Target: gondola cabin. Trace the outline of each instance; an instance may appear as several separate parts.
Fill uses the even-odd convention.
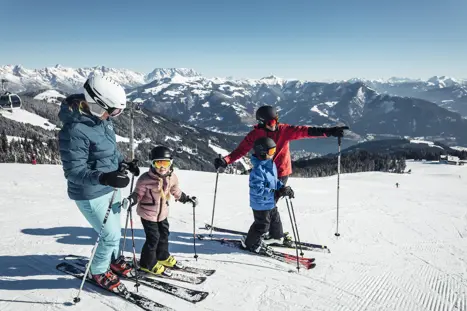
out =
[[[21,108],[22,104],[21,98],[18,95],[9,93],[5,93],[5,94],[0,95],[0,109],[2,109],[10,111],[16,110]]]

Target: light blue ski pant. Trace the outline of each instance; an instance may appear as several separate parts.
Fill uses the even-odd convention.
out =
[[[115,195],[110,213],[99,241],[90,269],[92,275],[102,274],[108,271],[111,261],[115,259],[119,256],[119,252],[121,233],[120,207],[121,195],[120,190],[118,190]],[[105,215],[109,206],[113,191],[112,192],[91,200],[77,200],[75,201],[78,207],[81,212],[97,233],[101,230]]]

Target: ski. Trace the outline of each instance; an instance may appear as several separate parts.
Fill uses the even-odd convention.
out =
[[[146,286],[174,296],[192,303],[196,303],[202,301],[207,297],[209,293],[204,291],[195,290],[164,282],[145,276],[138,275],[138,280],[139,284]],[[85,269],[88,262],[88,258],[81,256],[69,255],[65,257],[65,260],[70,262]],[[120,276],[120,278],[136,282],[136,277],[130,277]]]
[[[96,282],[94,280],[87,277],[86,282],[93,284],[97,287],[101,289],[114,294],[129,302],[134,304],[140,307],[144,310],[151,311],[162,311],[175,310],[168,307],[149,299],[149,298],[143,296],[126,290],[125,293],[119,293],[107,290],[103,288]],[[73,276],[81,280],[84,276],[85,270],[78,267],[67,262],[62,262],[56,266],[56,269],[62,272]]]
[[[330,249],[325,245],[322,245],[305,242],[300,242],[299,245],[302,246],[302,249],[307,250],[313,251],[320,250],[324,250],[330,253]],[[212,231],[227,233],[241,235],[247,235],[247,232],[238,231],[230,229],[222,228],[214,226],[212,226]],[[270,244],[269,246],[279,247],[284,248],[295,248],[295,243],[293,240],[290,245],[280,244]],[[206,223],[204,229],[209,230],[211,230],[211,225],[210,225]]]
[[[174,280],[191,284],[193,284],[197,285],[202,283],[208,278],[204,276],[194,276],[177,273],[170,269],[165,269],[169,271],[170,271],[171,275],[161,274],[155,274],[140,270],[138,270],[139,275],[143,274],[145,276],[152,279],[154,278],[159,279],[165,279]]]
[[[142,275],[152,279],[154,278],[161,279],[168,279],[197,285],[202,283],[208,278],[204,276],[194,276],[177,273],[170,269],[166,269],[166,271],[170,272],[170,275],[161,275],[149,273],[145,271],[139,270],[138,271],[138,276]]]
[[[293,255],[277,251],[269,247],[265,246],[260,253],[248,252],[255,255],[257,255],[272,258],[279,261],[289,264],[293,265],[297,263],[297,257]],[[236,239],[216,238],[212,238],[201,235],[197,235],[200,240],[211,241],[215,241],[225,245],[233,247],[238,248],[247,252],[241,245],[241,240]],[[308,270],[313,268],[317,265],[314,262],[316,258],[306,258],[298,257],[299,266]]]
[[[206,276],[210,276],[216,272],[216,270],[214,269],[205,269],[194,267],[189,266],[185,266],[181,268],[177,267],[169,268],[172,270],[184,272]],[[134,258],[130,257],[126,257],[125,259],[130,262],[132,262]]]

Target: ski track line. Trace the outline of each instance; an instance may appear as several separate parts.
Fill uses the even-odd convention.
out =
[[[397,275],[390,270],[386,270],[383,274],[374,275],[370,272],[365,272],[358,281],[351,284],[345,281],[339,284],[343,289],[358,296],[359,294],[362,298],[356,301],[353,296],[346,297],[346,306],[338,305],[336,310],[343,311],[349,308],[356,310],[373,310],[373,308],[389,310],[424,310],[437,311],[458,310],[466,311],[466,301],[465,288],[462,283],[458,282],[449,275],[429,265],[425,265],[418,271],[416,270],[412,273]],[[337,296],[339,300],[345,296],[346,292],[342,291]],[[409,266],[408,271],[411,271]]]
[[[451,304],[455,301],[454,297],[450,296],[448,292],[456,291],[461,293],[464,288],[463,283],[458,281],[448,274],[445,273],[430,264],[426,266],[426,270],[431,270],[432,277],[427,281],[430,286],[431,291],[436,294],[439,299],[446,302],[446,303]],[[435,308],[436,311],[440,308]]]
[[[367,310],[370,305],[374,303],[378,303],[375,300],[375,296],[383,289],[384,285],[386,285],[387,284],[390,273],[391,272],[387,271],[381,276],[383,277],[373,278],[372,283],[369,284],[369,291],[368,289],[366,295],[364,295],[362,301],[357,310]]]
[[[408,297],[411,297],[414,303],[421,304],[424,308],[424,310],[432,310],[436,311],[447,310],[455,301],[454,297],[450,297],[449,292],[453,290],[454,287],[459,287],[459,285],[451,282],[440,281],[440,278],[445,278],[448,276],[440,274],[438,271],[428,266],[424,266],[418,273],[411,275],[410,279],[400,284],[407,290]],[[440,286],[450,287],[450,290],[439,291]],[[413,288],[417,285],[417,289]],[[451,277],[450,279],[456,282]],[[407,284],[410,280],[411,282]]]
[[[430,277],[425,270],[427,269],[424,266],[420,273],[423,277],[421,281],[415,278],[412,274],[407,274],[408,278],[395,278],[394,280],[399,287],[403,290],[404,295],[401,299],[407,302],[411,309],[416,308],[420,310],[434,310],[428,306],[431,305],[433,300],[433,296],[431,296],[431,293],[426,291],[427,287],[426,288],[427,281]],[[402,308],[399,310],[404,310],[407,303],[402,303],[398,305]],[[426,290],[420,290],[419,287],[422,287]]]

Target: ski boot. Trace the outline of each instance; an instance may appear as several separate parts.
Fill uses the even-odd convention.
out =
[[[164,266],[158,262],[157,262],[152,269],[148,269],[144,267],[140,267],[140,270],[150,274],[157,275],[168,276],[169,278],[172,274],[173,273],[169,270],[164,267],[166,266]]]
[[[246,242],[245,244],[246,238],[246,236],[242,236],[241,240],[241,244],[243,249],[257,254],[262,254],[263,251],[264,253],[264,247],[267,247],[261,239],[260,243],[257,245],[255,245],[251,247],[247,247]]]
[[[183,269],[184,267],[183,263],[182,263],[178,261],[171,255],[165,260],[159,260],[158,263],[159,263],[165,267],[170,268],[179,269]]]
[[[284,238],[283,237],[278,239],[273,238],[268,234],[270,233],[267,233],[263,235],[263,243],[267,245],[275,245],[273,244],[279,245],[283,244],[284,240]]]
[[[285,232],[283,238],[283,244],[288,247],[294,247],[293,241],[291,236],[290,236],[288,232]]]
[[[136,272],[132,264],[126,261],[124,256],[120,256],[110,264],[110,268],[115,274],[127,277],[134,277],[136,276]]]
[[[105,273],[93,275],[91,277],[98,285],[107,290],[117,293],[122,293],[126,295],[130,293],[128,291],[124,284],[120,281],[119,277],[111,270],[109,270]]]

